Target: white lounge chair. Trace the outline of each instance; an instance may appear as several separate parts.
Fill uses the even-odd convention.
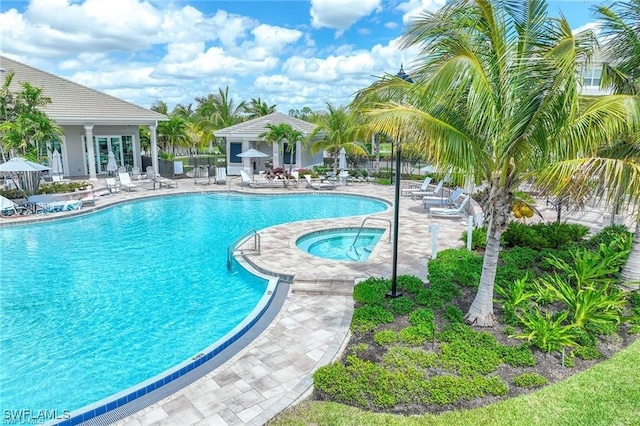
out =
[[[264,178],[256,180],[251,178],[246,171],[242,170],[240,172],[243,185],[253,187],[251,188],[262,187],[272,187],[273,183],[271,180]]]
[[[29,208],[19,205],[12,201],[0,195],[0,216],[4,217],[16,215],[23,215],[30,214],[33,212]]]
[[[107,190],[111,194],[119,192],[120,192],[121,186],[119,182],[117,182],[115,178],[105,178]]]
[[[82,208],[82,201],[78,200],[62,200],[57,196],[49,194],[42,194],[40,195],[35,195],[28,197],[28,202],[35,206],[37,210],[41,210],[48,213],[75,210]]]
[[[194,169],[194,184],[207,184],[207,185],[211,183],[211,177],[209,171],[209,166],[198,166],[198,167]]]
[[[428,190],[415,190],[411,193],[412,199],[416,199],[416,197],[421,196],[431,196],[436,195],[441,193],[444,183],[444,179],[442,179],[436,186],[432,191]]]
[[[429,217],[436,216],[464,216],[465,214],[464,210],[471,196],[467,195],[465,197],[457,208],[453,208],[435,207],[431,208],[428,213]]]
[[[226,168],[224,167],[216,167],[215,172],[215,183],[218,184],[222,184],[226,182]]]
[[[63,178],[63,176],[58,174],[54,174],[53,176],[52,174],[52,182],[55,183],[67,183],[71,182],[71,180],[66,178]]]
[[[441,197],[423,197],[423,206],[426,210],[432,207],[454,207],[455,203],[458,199],[463,193],[463,188],[457,187],[447,198]]]
[[[132,188],[137,188],[138,186],[139,185],[133,183],[128,172],[119,172],[118,174],[121,186],[125,188],[130,192]]]
[[[155,171],[152,167],[147,169],[147,177],[153,184],[153,189],[155,189],[156,182],[161,190],[162,186],[163,187],[169,188],[173,186],[177,188],[178,184],[177,181],[163,177],[160,175],[155,173]]]
[[[307,182],[307,188],[316,189],[316,190],[329,189],[333,189],[335,188],[335,184],[331,182],[314,181],[311,179],[311,175],[304,175],[305,179]]]
[[[432,179],[432,178],[428,176],[426,177],[425,177],[421,185],[417,187],[412,184],[407,188],[402,188],[401,191],[401,196],[412,196],[412,192],[426,191],[424,192],[428,191],[428,186],[430,183]]]

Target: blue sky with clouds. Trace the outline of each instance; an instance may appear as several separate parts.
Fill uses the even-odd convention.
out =
[[[437,10],[446,0],[336,0],[238,1],[195,0],[0,0],[0,53],[16,60],[145,107],[161,99],[171,106],[192,103],[195,97],[213,93],[227,86],[235,102],[259,97],[284,113],[307,106],[315,110],[325,108],[325,104],[346,105],[356,91],[370,84],[376,76],[397,72],[402,62],[409,69],[413,53],[397,49],[397,42],[407,21],[422,10]],[[574,30],[595,23],[593,8],[605,2],[598,0],[549,0],[549,11],[551,15],[564,14]]]

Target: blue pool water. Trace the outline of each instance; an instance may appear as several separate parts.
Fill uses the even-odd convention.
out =
[[[336,260],[349,261],[366,261],[373,249],[380,239],[384,232],[384,229],[374,228],[364,228],[361,232],[359,228],[349,228],[347,229],[338,229],[318,231],[307,234],[299,238],[296,243],[299,248],[315,256]]]
[[[0,325],[0,409],[74,410],[123,390],[162,372],[197,354],[236,326],[251,312],[265,292],[266,280],[256,277],[236,266],[231,272],[226,269],[227,246],[247,231],[299,220],[350,216],[384,211],[388,205],[378,201],[354,196],[301,194],[288,196],[192,195],[158,198],[119,205],[93,214],[51,222],[0,228]]]

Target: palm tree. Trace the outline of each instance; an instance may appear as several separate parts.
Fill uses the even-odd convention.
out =
[[[362,143],[357,140],[367,135],[367,129],[363,124],[356,112],[344,107],[337,108],[327,103],[328,113],[320,115],[313,121],[316,126],[314,130],[307,138],[311,141],[320,136],[319,140],[312,142],[309,149],[311,153],[316,153],[324,150],[328,152],[334,160],[333,169],[334,174],[337,174],[339,154],[343,147],[348,154],[356,156],[367,157],[367,152]]]
[[[290,155],[289,168],[289,175],[291,175],[294,160],[293,156],[296,151],[296,147],[298,142],[302,142],[305,140],[304,135],[301,131],[294,129],[288,124],[289,129],[287,129],[286,137],[287,147]]]
[[[616,139],[608,140],[577,158],[555,164],[538,177],[543,189],[571,200],[578,205],[589,199],[604,200],[607,204],[617,206],[626,202],[636,207],[636,218],[634,238],[631,251],[627,261],[621,272],[621,285],[624,290],[640,290],[640,211],[638,207],[640,200],[640,132],[634,134],[616,135]],[[603,33],[607,41],[602,46],[603,57],[608,61],[603,64],[601,87],[605,89],[610,88],[617,94],[640,95],[640,0],[631,0],[627,2],[615,2],[610,7],[600,6],[595,10],[602,23]]]
[[[278,157],[279,157],[281,164],[278,164],[278,166],[283,166],[282,146],[283,142],[287,139],[287,136],[294,130],[289,124],[283,123],[279,124],[267,124],[265,132],[259,135],[259,138],[265,141],[270,144],[276,144],[277,146]]]
[[[182,146],[187,146],[188,140],[186,129],[186,124],[185,120],[177,116],[171,116],[168,121],[158,122],[158,138],[163,144],[163,151],[168,151],[169,147]]]
[[[524,0],[515,2],[493,2],[489,0],[464,0],[451,2],[435,13],[425,12],[411,22],[403,39],[403,47],[413,46],[421,50],[420,62],[412,74],[415,83],[410,84],[397,77],[387,76],[359,95],[366,100],[369,93],[392,93],[397,101],[387,101],[369,111],[373,129],[389,135],[422,144],[427,158],[436,165],[463,175],[470,174],[486,184],[481,203],[488,231],[480,284],[475,298],[465,318],[467,322],[481,326],[492,326],[495,322],[493,307],[493,290],[501,238],[510,221],[513,193],[529,173],[556,159],[573,157],[588,144],[611,137],[628,129],[632,117],[640,119],[638,100],[628,96],[602,97],[582,112],[578,107],[577,61],[587,56],[592,48],[590,34],[573,35],[566,18],[548,18],[545,0]]]
[[[205,97],[195,97],[197,105],[196,110],[196,121],[198,126],[203,133],[206,140],[215,140],[214,131],[227,127],[242,121],[242,117],[241,112],[245,109],[246,102],[242,101],[237,106],[232,98],[230,98],[228,92],[229,88],[227,86],[224,90],[218,89],[218,94],[209,94]]]
[[[244,107],[244,111],[248,114],[248,118],[251,119],[267,115],[276,112],[276,105],[269,105],[259,97],[256,99],[252,98]]]

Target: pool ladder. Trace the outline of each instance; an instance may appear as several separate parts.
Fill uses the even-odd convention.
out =
[[[253,250],[256,254],[260,255],[260,236],[256,230],[251,230],[246,232],[240,237],[227,247],[227,269],[230,270],[232,269],[233,260],[235,248],[243,243],[253,236],[254,244]]]
[[[355,245],[361,233],[364,228],[365,223],[369,220],[375,220],[384,221],[388,223],[389,227],[389,243],[391,243],[391,228],[392,222],[388,219],[383,218],[371,217],[369,216],[364,219],[352,244],[347,250],[347,254],[348,256],[351,251],[355,252],[359,259],[359,255],[356,248],[355,249]]]

